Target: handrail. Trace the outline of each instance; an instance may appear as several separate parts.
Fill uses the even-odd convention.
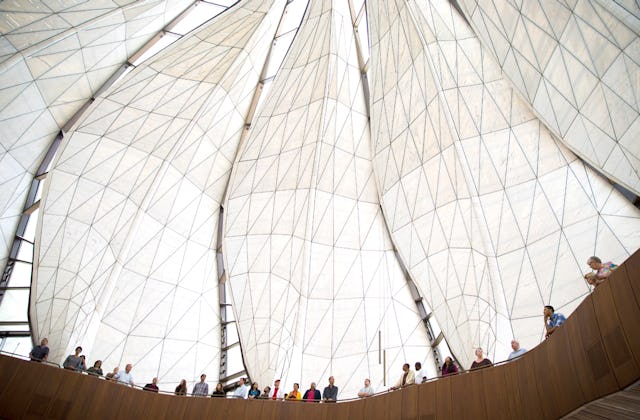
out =
[[[0,354],[6,355],[12,357],[17,358],[23,360],[30,361],[33,359],[29,356],[25,356],[22,354],[9,352],[4,350],[0,350]],[[34,359],[39,363],[40,363],[53,366],[60,368],[62,367],[57,363],[46,360],[39,359],[37,358],[32,358]]]
[[[445,377],[450,377],[470,373],[479,370],[497,366],[508,363],[512,360],[504,360],[492,364],[492,366],[483,367],[472,370],[459,371],[445,376],[440,375],[435,377],[429,378],[424,382],[420,384],[411,384],[406,387],[415,386],[424,384],[439,380]],[[187,392],[179,395],[174,392],[162,390],[156,391],[147,391],[166,395],[199,397],[204,398],[220,398],[243,399],[243,398],[231,395],[217,396],[210,395],[204,396]],[[93,373],[83,370],[74,372],[108,381],[112,381],[121,385],[141,390],[146,391],[146,386],[135,384],[133,386],[120,383],[104,375]],[[30,357],[25,356],[21,354],[0,350],[0,354],[5,355],[23,360],[30,361]],[[383,395],[400,390],[385,389],[363,398],[371,398]],[[355,397],[351,398],[343,398],[330,403],[342,403],[361,400],[361,397]],[[46,360],[38,360],[38,362],[57,367],[63,369],[63,367],[57,363]],[[307,402],[302,400],[291,400],[284,397],[272,401],[291,402]],[[248,400],[262,400],[267,398],[257,397],[259,398],[247,399]]]
[[[565,415],[589,402],[620,390],[640,379],[640,332],[636,326],[640,316],[640,252],[636,252],[580,304],[563,325],[548,339],[515,360],[497,362],[491,367],[436,378],[392,392],[381,392],[367,398],[341,400],[336,404],[284,404],[280,401],[257,399],[250,403],[232,398],[177,398],[169,392],[140,392],[140,385],[133,391],[124,386],[112,386],[113,381],[97,380],[62,369],[50,369],[44,364],[24,361],[24,356],[10,357],[0,354],[0,418],[121,418],[152,417],[157,418],[219,416],[238,418],[303,418],[313,420],[334,417],[354,419],[437,418],[511,418],[554,419]]]

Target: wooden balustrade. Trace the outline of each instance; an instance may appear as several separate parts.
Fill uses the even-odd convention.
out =
[[[184,397],[151,393],[50,366],[0,355],[0,418],[14,419],[31,418],[103,419],[162,418],[304,419],[308,420],[323,419],[367,420],[384,419],[483,419],[556,419],[593,400],[622,389],[640,378],[640,250],[614,272],[610,278],[582,302],[561,328],[550,338],[518,359],[495,367],[443,378],[423,384],[361,400],[330,404],[312,404],[264,400],[246,400]]]

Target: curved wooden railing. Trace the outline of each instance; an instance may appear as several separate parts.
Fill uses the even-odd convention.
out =
[[[433,419],[438,418],[489,419],[554,419],[567,414],[586,403],[619,390],[640,379],[640,250],[618,268],[608,280],[583,301],[566,322],[553,336],[517,360],[491,368],[440,379],[423,384],[361,400],[332,404],[311,404],[262,400],[245,400],[179,397],[142,391],[43,364],[33,363],[6,356],[0,356],[0,418],[18,419],[22,418],[115,419],[152,418],[157,419],[168,418],[299,419]]]

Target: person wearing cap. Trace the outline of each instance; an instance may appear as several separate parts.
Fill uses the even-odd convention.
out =
[[[280,385],[281,380],[279,379],[278,379],[274,381],[274,387],[271,391],[270,394],[270,398],[274,400],[279,400],[284,398],[284,393]]]

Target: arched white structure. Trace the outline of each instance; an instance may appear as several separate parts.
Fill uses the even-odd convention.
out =
[[[164,0],[124,1],[107,1],[98,2],[86,1],[62,2],[3,2],[0,7],[0,160],[0,264],[4,267],[32,180],[46,152],[56,136],[69,120],[103,85],[124,63],[169,22],[195,1],[189,0],[168,1]]]
[[[59,361],[79,343],[91,360],[103,359],[107,368],[134,362],[136,378],[145,381],[157,375],[167,390],[183,377],[190,381],[206,370],[212,382],[219,364],[221,324],[215,252],[220,237],[247,372],[262,385],[280,376],[286,383],[320,381],[335,375],[343,397],[352,397],[368,375],[378,389],[395,378],[401,364],[421,360],[434,376],[429,338],[407,280],[411,280],[428,304],[455,356],[467,367],[474,346],[486,346],[490,358],[503,359],[514,335],[529,349],[542,339],[541,306],[550,303],[567,316],[589,291],[582,278],[588,256],[595,254],[620,263],[640,245],[640,212],[598,172],[638,193],[638,8],[629,2],[513,2],[444,1],[367,0],[371,50],[367,63],[358,62],[355,40],[363,40],[364,16],[350,17],[352,1],[313,0],[283,65],[258,105],[255,95],[286,0],[245,0],[186,36],[100,94],[78,122],[68,120],[137,49],[192,2],[86,0],[58,9],[43,2],[3,2],[0,43],[0,263],[4,264],[31,178],[50,142],[62,127],[70,128],[47,177],[36,238],[30,313],[34,337],[49,336],[53,360]],[[225,205],[223,232],[218,232],[220,205]]]
[[[640,134],[640,59],[638,52],[640,45],[640,6],[638,2],[591,0],[569,3],[540,1],[487,3],[470,0],[459,0],[460,5],[467,15],[470,23],[501,69],[546,125],[566,146],[607,176],[640,196],[640,147],[638,141]]]
[[[395,242],[408,268],[432,308],[453,352],[467,365],[473,358],[472,347],[483,346],[500,361],[508,356],[510,339],[517,337],[528,349],[538,343],[544,332],[540,314],[542,306],[552,303],[558,310],[569,313],[589,291],[582,277],[587,258],[594,254],[607,255],[620,262],[640,247],[639,212],[620,193],[563,147],[512,88],[463,17],[448,0],[435,0],[425,3],[403,2],[369,2],[372,40],[371,69],[371,115],[376,167],[383,205]]]
[[[310,3],[299,32],[244,146],[241,150],[230,183],[226,214],[224,250],[247,369],[260,384],[271,383],[275,376],[289,382],[325,384],[329,376],[334,375],[342,397],[356,395],[366,376],[378,390],[383,384],[384,366],[380,364],[379,331],[384,341],[388,362],[386,374],[395,377],[404,361],[424,361],[430,355],[425,329],[413,303],[402,271],[393,252],[379,204],[371,162],[371,147],[365,99],[348,4],[338,0],[325,0]]]
[[[135,364],[139,377],[158,377],[164,385],[176,385],[183,377],[195,378],[202,372],[217,371],[220,346],[220,314],[215,250],[218,224],[218,213],[232,164],[262,67],[285,1],[264,2],[257,0],[247,2],[179,41],[130,74],[102,96],[64,144],[52,170],[45,194],[32,299],[32,322],[38,336],[49,336],[53,360],[60,360],[78,344],[82,344],[86,352],[110,365]]]

